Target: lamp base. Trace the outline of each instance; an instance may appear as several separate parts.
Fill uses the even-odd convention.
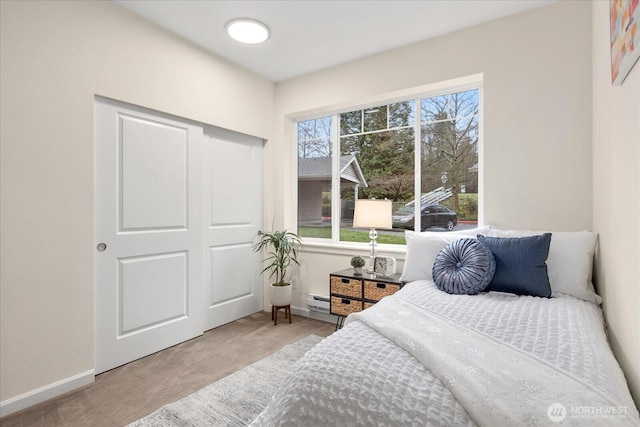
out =
[[[376,255],[377,241],[377,231],[373,228],[371,228],[369,233],[370,241],[370,262],[369,266],[368,273],[375,276],[374,265]]]

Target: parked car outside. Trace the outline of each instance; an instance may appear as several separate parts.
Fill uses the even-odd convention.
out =
[[[451,231],[457,224],[457,213],[444,206],[437,204],[429,204],[421,206],[421,232],[432,227],[441,227]],[[392,217],[392,222],[393,228],[414,229],[414,222],[415,211],[414,206],[404,206],[394,213]]]

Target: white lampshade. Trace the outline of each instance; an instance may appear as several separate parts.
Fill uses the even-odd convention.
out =
[[[389,200],[359,199],[355,201],[355,208],[353,226],[359,228],[392,228],[392,202]]]

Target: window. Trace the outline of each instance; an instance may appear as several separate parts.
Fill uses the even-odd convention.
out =
[[[478,219],[478,186],[479,88],[469,90],[457,91],[352,110],[297,123],[298,147],[298,232],[301,237],[327,239],[332,241],[369,242],[368,231],[352,228],[355,200],[361,198],[389,199],[393,201],[393,229],[378,231],[378,243],[404,244],[404,229],[437,231],[475,227]]]
[[[301,237],[309,237],[330,239],[332,235],[331,223],[332,213],[332,151],[333,145],[332,137],[333,117],[324,117],[316,119],[298,123],[298,232]]]

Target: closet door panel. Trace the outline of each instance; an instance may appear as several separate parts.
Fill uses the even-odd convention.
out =
[[[263,140],[222,130],[216,128],[207,132],[209,137],[205,151],[205,192],[208,196],[205,202],[205,210],[208,224],[205,235],[205,244],[209,255],[205,268],[208,273],[205,288],[206,297],[209,304],[205,322],[205,329],[216,327],[263,309],[263,278],[260,274],[262,254],[253,253],[252,246],[256,235],[262,227],[263,207]]]

